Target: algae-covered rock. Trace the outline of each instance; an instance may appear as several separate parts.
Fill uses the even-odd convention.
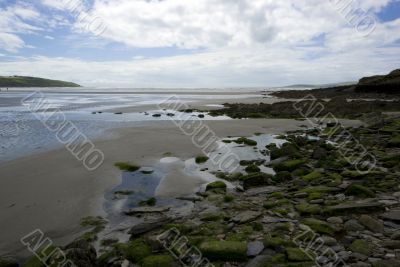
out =
[[[291,160],[280,163],[273,166],[274,170],[279,172],[280,171],[287,171],[291,172],[293,171],[304,164],[305,162],[304,160],[298,159],[294,159],[296,160]]]
[[[375,193],[370,189],[362,185],[358,184],[353,184],[346,190],[346,194],[356,196],[368,198],[366,197],[375,197]]]
[[[215,261],[245,261],[247,258],[247,245],[245,242],[231,241],[212,241],[208,242],[205,242],[200,245],[200,249],[204,256],[210,260]]]
[[[314,171],[302,177],[302,179],[308,182],[311,182],[319,179],[323,176],[322,175],[321,173],[317,171]]]
[[[0,267],[17,267],[19,266],[18,262],[14,259],[10,257],[0,257]]]
[[[311,204],[304,203],[297,205],[296,204],[296,209],[302,214],[319,214],[321,212],[321,208],[320,205],[315,204]]]
[[[271,183],[272,177],[271,175],[264,173],[254,173],[252,174],[251,174],[241,177],[242,185],[243,183],[243,188],[246,190],[250,188],[264,186],[264,185],[268,185]]]
[[[302,250],[298,248],[286,248],[286,250],[287,256],[289,261],[299,262],[303,262],[310,261],[310,256],[309,256]]]
[[[216,189],[225,191],[227,187],[227,186],[224,182],[220,181],[216,181],[216,182],[211,183],[207,185],[206,190],[207,191],[216,190]]]
[[[155,256],[151,256],[147,257],[143,260],[142,267],[172,267],[174,262],[174,259],[169,255],[153,255]]]
[[[318,233],[323,234],[334,235],[335,231],[336,233],[336,228],[330,224],[324,221],[319,220],[314,218],[307,218],[302,221],[302,223],[308,226],[313,230]]]
[[[152,252],[150,246],[149,246],[141,239],[137,239],[125,244],[119,244],[116,246],[117,250],[121,251],[125,257],[125,258],[134,263],[138,263],[143,261],[143,259],[151,255]]]
[[[371,254],[371,248],[368,242],[364,240],[356,240],[349,246],[350,250],[356,253],[359,253],[368,256]]]

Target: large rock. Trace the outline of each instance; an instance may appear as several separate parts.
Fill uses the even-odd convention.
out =
[[[334,206],[329,207],[330,212],[355,212],[360,213],[365,211],[378,210],[383,209],[384,207],[385,206],[381,203],[374,201],[353,201],[355,202],[350,202],[344,203]]]
[[[393,221],[400,222],[400,210],[392,210],[390,211],[385,213],[380,216],[382,219],[389,220]]]
[[[139,214],[154,213],[160,213],[165,212],[170,210],[170,207],[137,207],[124,212],[126,215],[131,216]]]
[[[264,186],[266,187],[253,188],[246,191],[245,194],[247,196],[255,196],[261,194],[267,194],[271,193],[284,191],[285,189],[281,187],[273,186]]]
[[[258,255],[264,250],[264,246],[263,242],[257,241],[253,241],[255,242],[249,242],[247,248],[247,256],[252,257],[254,257]]]
[[[10,256],[4,256],[0,257],[0,267],[18,267],[19,265],[17,261],[17,260]]]
[[[96,250],[90,243],[85,240],[76,240],[65,247],[64,251],[67,258],[68,259],[74,263],[77,267],[96,267],[97,265],[97,255]]]
[[[201,244],[199,248],[200,250],[206,258],[212,261],[245,261],[247,258],[247,245],[245,242],[229,241],[212,241],[208,242],[205,242]]]
[[[271,183],[272,176],[268,174],[262,173],[252,173],[254,174],[247,175],[242,177],[241,179],[243,186],[244,189],[247,190],[251,188],[263,186],[270,185]]]
[[[140,223],[132,227],[129,232],[132,236],[136,236],[144,234],[161,227],[171,222],[173,220],[172,219],[167,217],[163,217],[158,219]]]
[[[375,219],[368,215],[362,215],[359,220],[359,222],[369,230],[373,232],[382,233],[383,233],[384,229],[383,223]]]
[[[238,214],[234,217],[232,219],[233,222],[239,224],[244,224],[255,220],[263,214],[261,212],[251,211],[245,211]]]

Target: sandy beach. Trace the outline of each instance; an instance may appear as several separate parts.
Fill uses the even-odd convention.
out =
[[[0,165],[0,212],[1,216],[0,225],[1,232],[0,253],[14,252],[18,255],[24,255],[26,251],[19,241],[20,238],[36,229],[42,230],[58,244],[64,244],[74,239],[82,230],[79,224],[81,218],[91,215],[96,216],[106,216],[103,208],[105,192],[120,182],[121,178],[121,171],[114,167],[115,162],[130,162],[143,166],[152,166],[167,154],[185,160],[201,155],[201,151],[192,143],[191,136],[187,136],[171,121],[147,122],[144,126],[129,127],[109,130],[113,138],[99,139],[93,143],[105,154],[105,160],[101,167],[93,171],[89,171],[64,148],[17,159]],[[305,125],[304,121],[284,119],[250,119],[244,120],[204,121],[204,123],[214,131],[218,137],[223,138],[230,136],[251,136],[255,133],[280,134],[286,131],[299,129],[299,125]],[[116,109],[125,112],[136,112],[155,109],[154,104]],[[220,100],[190,102],[192,108],[210,107],[216,104],[223,104]],[[247,99],[227,100],[233,102],[242,102],[251,103],[261,101],[278,101],[274,99],[264,99],[255,96]],[[168,184],[164,183],[160,186],[158,194],[163,195],[170,195],[178,189],[171,190]],[[170,181],[184,180],[184,175],[179,172],[174,172],[175,177],[170,177]],[[198,181],[188,182],[182,183],[182,190],[193,187]],[[344,121],[344,125],[359,125],[354,121]]]

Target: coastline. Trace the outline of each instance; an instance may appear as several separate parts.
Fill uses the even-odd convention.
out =
[[[39,227],[43,231],[55,242],[62,244],[72,240],[81,230],[79,223],[82,217],[104,215],[102,208],[105,191],[116,185],[120,180],[121,172],[113,166],[115,162],[124,161],[129,161],[142,166],[151,166],[161,158],[167,152],[176,157],[187,159],[200,154],[200,150],[192,144],[190,136],[185,136],[172,122],[164,121],[155,123],[149,126],[118,129],[118,137],[107,140],[96,141],[95,145],[107,156],[101,168],[89,173],[65,148],[11,161],[0,166],[2,174],[0,182],[0,203],[4,203],[0,208],[2,219],[0,223],[1,235],[0,253],[13,251],[19,255],[24,253],[23,246],[17,241],[23,236]],[[207,125],[221,138],[228,136],[250,136],[257,132],[279,134],[286,131],[295,130],[305,122],[302,121],[279,119],[264,119],[260,120],[222,121],[208,121]],[[359,123],[348,121],[352,125]]]

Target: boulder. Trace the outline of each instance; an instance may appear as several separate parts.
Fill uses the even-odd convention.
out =
[[[363,215],[359,218],[359,222],[369,230],[373,232],[382,233],[384,232],[384,228],[383,223],[375,219],[368,215]]]
[[[247,256],[252,257],[254,257],[258,255],[264,250],[264,246],[263,242],[257,241],[253,241],[255,242],[249,242],[247,246]]]
[[[245,242],[231,241],[211,241],[207,242],[203,242],[199,248],[200,250],[206,258],[212,261],[230,261],[228,262],[237,261],[245,261],[247,258],[247,245]]]

